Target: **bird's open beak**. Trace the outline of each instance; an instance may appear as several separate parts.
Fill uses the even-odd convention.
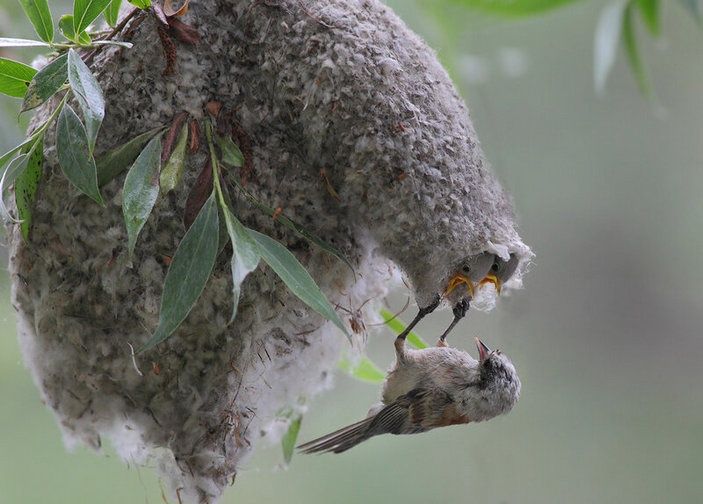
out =
[[[451,292],[461,284],[465,284],[470,295],[473,299],[474,293],[474,286],[470,278],[464,275],[458,274],[451,278],[446,289],[445,288],[444,297],[448,296]]]
[[[494,275],[493,274],[489,274],[480,281],[479,285],[483,285],[488,283],[492,283],[495,287],[497,293],[500,294],[502,286],[502,284],[501,280]]]
[[[491,352],[490,348],[486,345],[477,337],[476,336],[475,340],[477,348],[479,355],[479,361],[482,362],[488,357]]]

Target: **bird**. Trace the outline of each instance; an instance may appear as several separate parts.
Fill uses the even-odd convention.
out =
[[[458,323],[467,313],[476,288],[480,287],[487,284],[493,284],[498,294],[500,294],[502,287],[512,276],[515,272],[519,263],[519,259],[516,254],[510,254],[509,259],[506,261],[496,255],[486,253],[485,255],[490,256],[491,264],[484,271],[483,267],[485,263],[481,263],[482,268],[476,273],[480,273],[480,279],[472,275],[472,280],[477,282],[470,290],[471,292],[457,301],[453,309],[454,318],[450,324],[440,337],[437,345],[442,346],[446,344],[446,338]]]
[[[514,366],[509,358],[498,350],[493,351],[478,338],[475,339],[479,357],[478,362],[467,352],[448,346],[439,346],[416,350],[405,347],[405,338],[398,337],[395,342],[396,362],[388,374],[384,384],[381,403],[372,407],[365,419],[299,446],[299,450],[305,454],[330,452],[342,453],[372,437],[383,434],[415,434],[446,426],[485,421],[510,411],[519,399],[521,384]]]
[[[495,287],[496,291],[500,294],[502,286],[510,279],[515,272],[520,262],[519,257],[515,254],[510,254],[509,259],[506,261],[495,255],[495,259],[487,275],[480,282],[480,286],[491,282]]]
[[[466,257],[454,268],[453,272],[445,282],[446,287],[442,293],[437,292],[433,297],[433,301],[427,306],[419,308],[418,313],[399,336],[399,338],[405,338],[416,325],[426,316],[434,311],[440,304],[444,300],[452,305],[456,320],[439,340],[443,341],[448,333],[465,314],[468,310],[476,288],[486,277],[495,261],[495,255],[488,252],[484,252]],[[461,288],[464,285],[466,289]]]

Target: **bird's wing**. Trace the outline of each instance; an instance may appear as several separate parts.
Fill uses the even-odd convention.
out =
[[[431,390],[417,388],[399,397],[391,403],[386,406],[374,416],[369,426],[369,432],[371,436],[387,433],[398,434],[408,434],[420,432],[426,430],[422,425],[423,420],[427,415],[427,403],[433,395]]]
[[[398,434],[411,434],[423,432],[436,427],[466,422],[457,420],[455,404],[449,395],[438,389],[423,389],[417,388],[399,397],[394,401],[383,408],[375,415],[297,447],[304,453],[315,453],[328,452],[341,453],[374,436],[387,433]]]

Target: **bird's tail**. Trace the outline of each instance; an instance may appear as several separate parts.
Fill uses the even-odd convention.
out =
[[[306,454],[331,452],[340,453],[345,451],[373,436],[369,428],[374,417],[372,416],[309,442],[302,444],[297,447],[301,452]]]

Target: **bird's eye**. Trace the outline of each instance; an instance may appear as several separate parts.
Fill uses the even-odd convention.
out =
[[[499,267],[498,263],[493,263],[492,267],[491,265],[491,270],[493,271],[497,271]]]
[[[465,273],[469,273],[471,270],[471,269],[468,265],[464,265],[462,269]]]

